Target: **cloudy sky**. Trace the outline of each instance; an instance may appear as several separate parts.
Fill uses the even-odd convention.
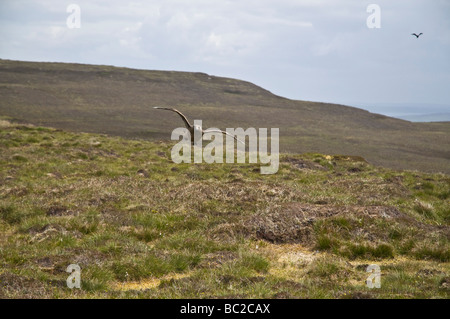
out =
[[[199,0],[150,0],[146,1],[98,0],[0,0],[0,58],[17,60],[70,62],[113,65],[144,69],[194,71],[246,80],[261,86],[278,95],[294,99],[339,103],[357,106],[385,113],[395,113],[392,108],[396,106],[404,112],[417,106],[429,108],[428,112],[450,112],[450,6],[450,0]],[[69,28],[67,21],[73,11],[67,12],[69,4],[76,4],[80,9],[80,28]],[[380,9],[380,20],[372,20],[374,11],[367,12],[369,4],[377,4]],[[367,19],[371,22],[380,22],[380,28],[368,28]],[[418,40],[412,36],[413,32],[424,32]]]

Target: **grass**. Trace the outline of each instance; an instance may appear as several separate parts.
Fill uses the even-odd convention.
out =
[[[173,164],[170,159],[171,143],[134,140],[97,134],[79,133],[28,125],[10,124],[4,120],[0,128],[0,298],[360,298],[449,298],[448,281],[450,269],[449,220],[450,205],[448,199],[450,180],[448,175],[393,170],[373,166],[359,157],[310,153],[299,155],[285,154],[281,156],[279,173],[272,175],[260,175],[257,164]],[[72,290],[66,287],[67,268],[71,263],[81,266],[81,289]],[[380,265],[382,276],[380,289],[366,288],[367,268],[370,264]]]

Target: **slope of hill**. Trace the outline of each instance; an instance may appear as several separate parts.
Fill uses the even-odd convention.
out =
[[[71,133],[63,130],[7,123],[3,120],[0,125],[0,298],[327,298],[448,298],[450,293],[450,227],[450,180],[447,175],[400,171],[375,167],[356,157],[314,154],[282,155],[279,174],[261,175],[257,164],[174,164],[170,159],[171,143],[128,139],[88,133]],[[366,287],[367,266],[377,264],[381,270],[381,288],[373,289]],[[81,289],[68,289],[66,268],[72,264],[80,266]]]
[[[204,127],[280,128],[280,147],[282,151],[295,153],[314,152],[363,156],[372,164],[401,169],[415,169],[425,171],[450,173],[450,123],[413,123],[367,112],[356,108],[339,105],[291,100],[274,95],[263,89],[250,83],[233,79],[217,77],[201,73],[138,70],[105,66],[56,63],[37,63],[0,60],[0,115],[13,120],[77,131],[104,133],[118,136],[151,139],[169,139],[172,129],[183,125],[175,114],[153,110],[152,106],[171,106],[179,109],[192,119],[202,119]]]

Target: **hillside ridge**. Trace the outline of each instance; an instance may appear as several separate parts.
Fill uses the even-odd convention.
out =
[[[280,151],[298,153],[313,152],[362,156],[373,164],[393,168],[450,173],[450,147],[448,141],[450,134],[450,123],[412,123],[344,105],[294,100],[278,96],[250,82],[195,72],[165,71],[153,71],[101,65],[0,60],[0,116],[13,121],[64,129],[72,131],[100,133],[131,138],[158,140],[169,140],[171,131],[183,124],[171,113],[154,111],[153,106],[165,106],[178,108],[191,119],[202,119],[204,127],[280,128]]]

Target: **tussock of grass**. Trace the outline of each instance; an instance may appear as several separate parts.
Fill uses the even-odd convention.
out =
[[[351,259],[359,258],[370,259],[377,260],[375,259],[394,258],[394,248],[388,244],[382,243],[375,246],[362,244],[351,244],[344,248],[342,255],[343,255]]]

